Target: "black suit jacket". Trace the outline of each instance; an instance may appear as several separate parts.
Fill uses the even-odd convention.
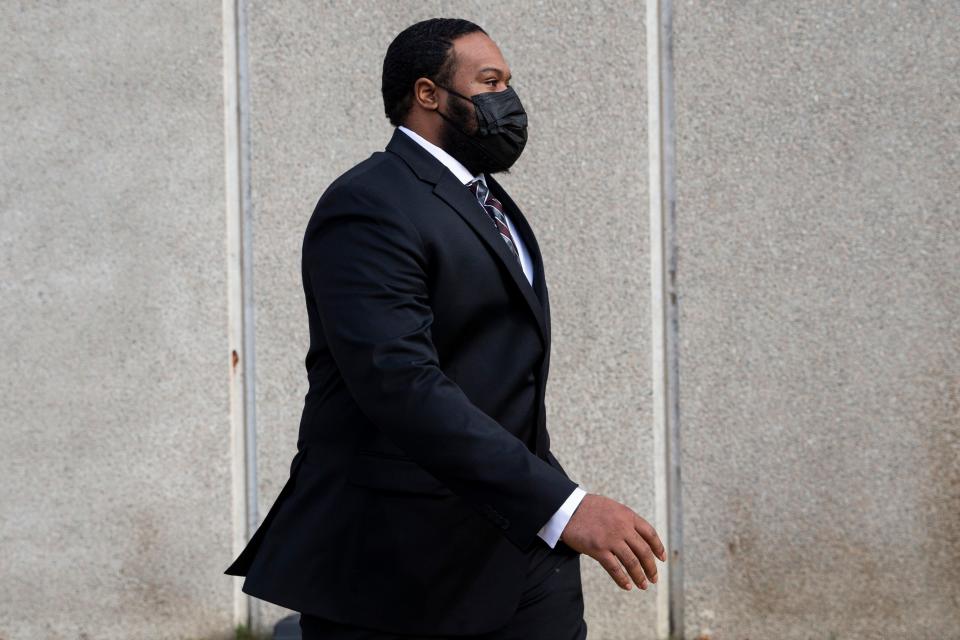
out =
[[[302,271],[310,335],[306,364],[309,384],[289,479],[251,541],[225,573],[245,576],[244,592],[297,611],[398,633],[472,634],[488,632],[506,623],[517,607],[527,568],[525,552],[543,542],[536,534],[576,487],[549,449],[544,402],[550,351],[549,305],[542,260],[534,235],[517,206],[490,175],[486,181],[522,236],[534,263],[534,288],[474,195],[440,162],[398,129],[383,152],[377,152],[335,180],[319,199],[303,238]],[[577,552],[558,541],[561,553]]]

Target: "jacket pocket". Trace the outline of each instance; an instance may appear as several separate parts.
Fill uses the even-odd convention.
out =
[[[347,473],[347,483],[349,484],[398,493],[415,494],[443,497],[455,495],[449,488],[420,466],[410,459],[369,452],[361,452],[354,456]]]

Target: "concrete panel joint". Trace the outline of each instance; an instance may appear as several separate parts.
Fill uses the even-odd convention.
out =
[[[672,6],[670,0],[648,0],[646,6],[648,118],[650,253],[651,259],[652,367],[656,527],[669,553],[657,592],[657,638],[683,638],[683,572],[679,428],[676,271],[674,123],[672,60]]]
[[[223,53],[227,266],[228,296],[231,449],[232,473],[233,551],[238,555],[258,525],[255,396],[252,239],[250,157],[247,15],[245,0],[223,0]],[[256,603],[241,591],[242,577],[234,579],[234,624],[256,627]]]

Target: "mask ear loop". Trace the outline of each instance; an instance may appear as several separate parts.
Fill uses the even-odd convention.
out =
[[[435,83],[435,86],[442,88],[448,92],[465,100],[469,101],[473,103],[472,99],[459,93],[456,91],[446,86]]]
[[[479,112],[477,111],[477,107],[472,99],[459,93],[454,90],[442,85],[435,83],[436,86],[443,89],[449,93],[467,101],[473,105],[475,119],[479,131],[480,123]],[[457,130],[465,136],[472,137],[472,136],[458,127],[454,122],[440,111],[438,106],[438,113],[449,122],[451,122]]]

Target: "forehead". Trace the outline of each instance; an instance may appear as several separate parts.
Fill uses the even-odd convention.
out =
[[[499,48],[485,33],[475,32],[459,37],[453,41],[453,53],[456,57],[457,69],[457,74],[473,76],[481,70],[490,67],[498,69],[505,75],[510,76],[510,70]]]

